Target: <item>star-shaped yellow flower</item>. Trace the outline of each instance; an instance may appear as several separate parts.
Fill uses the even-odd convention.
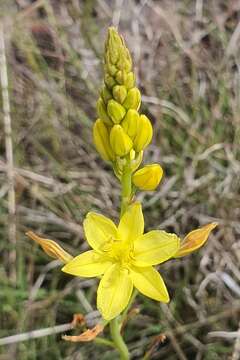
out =
[[[167,233],[164,231],[156,230],[143,234],[144,230],[144,220],[140,203],[136,203],[129,207],[121,219],[118,227],[109,219],[102,215],[96,213],[90,212],[87,216],[84,222],[84,229],[87,240],[92,249],[72,259],[64,266],[62,270],[67,273],[77,276],[87,277],[102,276],[97,293],[97,306],[104,319],[109,320],[113,319],[123,311],[129,302],[134,286],[143,294],[155,300],[167,303],[169,300],[167,289],[161,276],[153,266],[162,263],[175,255],[180,247],[180,239],[174,234]]]

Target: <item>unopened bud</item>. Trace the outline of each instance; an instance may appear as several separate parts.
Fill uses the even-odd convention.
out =
[[[127,82],[128,75],[126,71],[125,70],[121,70],[117,72],[116,77],[116,82],[117,80],[118,84],[123,85],[125,85],[126,80]]]
[[[111,93],[107,88],[108,87],[104,86],[101,92],[101,96],[105,104],[107,105],[107,102],[112,98],[112,94]]]
[[[124,107],[120,104],[114,100],[110,100],[108,103],[107,108],[107,112],[109,116],[115,124],[119,124],[121,122],[125,115],[126,111]]]
[[[93,130],[93,139],[97,150],[101,156],[105,161],[113,161],[115,157],[111,147],[110,144],[110,139],[109,137],[110,135],[106,125],[104,123],[101,119],[97,119],[94,125]]]
[[[135,81],[135,76],[133,72],[129,72],[126,77],[124,84],[128,90],[129,89],[130,89],[134,87]]]
[[[134,147],[135,151],[140,152],[140,151],[145,149],[151,141],[153,132],[151,123],[149,119],[144,115],[142,115],[139,117],[137,133],[134,139]]]
[[[127,90],[125,86],[121,85],[115,85],[113,88],[113,96],[115,100],[121,104],[123,103],[127,95]]]
[[[141,102],[141,94],[138,88],[135,87],[129,90],[126,98],[123,104],[125,108],[130,109],[134,109],[138,110],[140,106]]]
[[[104,78],[104,81],[106,85],[109,89],[113,89],[112,88],[116,83],[113,77],[108,74],[106,74]]]
[[[132,141],[128,135],[126,134],[121,126],[122,125],[114,125],[110,133],[110,143],[113,150],[116,155],[121,157],[129,153],[129,152],[132,148]]]
[[[134,185],[138,187],[139,189],[149,191],[155,190],[156,188],[159,184],[163,174],[163,171],[160,165],[156,164],[150,164],[152,165],[147,165],[135,172],[133,176],[133,181]]]
[[[110,117],[108,116],[105,104],[104,103],[104,102],[101,97],[100,97],[97,102],[97,111],[98,115],[100,118],[100,119],[104,121],[107,125],[112,126],[113,124]]]
[[[122,124],[121,124],[125,132],[129,135],[133,141],[137,133],[139,117],[140,117],[138,112],[137,111],[133,109],[129,109],[122,122]]]

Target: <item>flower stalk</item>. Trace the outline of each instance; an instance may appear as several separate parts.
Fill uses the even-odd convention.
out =
[[[41,246],[44,251],[51,257],[59,259],[64,263],[63,272],[80,277],[99,277],[100,281],[97,293],[97,307],[102,316],[104,325],[97,325],[92,329],[79,336],[68,336],[66,340],[75,341],[88,341],[93,340],[109,322],[112,342],[105,342],[106,345],[114,346],[119,352],[121,360],[130,360],[130,355],[121,333],[121,327],[125,325],[128,311],[138,292],[156,301],[166,303],[170,301],[167,289],[163,279],[155,266],[171,259],[185,256],[198,249],[206,242],[212,230],[216,227],[216,223],[208,224],[198,229],[192,231],[182,240],[175,234],[160,230],[154,230],[144,233],[144,219],[141,203],[133,201],[133,196],[137,190],[152,191],[156,189],[162,178],[163,170],[159,164],[148,164],[139,169],[143,158],[143,153],[151,141],[153,133],[151,121],[144,115],[140,113],[141,97],[140,91],[135,84],[135,78],[132,68],[132,59],[123,39],[112,26],[109,30],[105,49],[104,84],[97,103],[98,118],[95,122],[93,128],[93,138],[96,148],[103,160],[110,164],[121,185],[121,199],[120,220],[117,226],[111,219],[103,215],[93,212],[88,213],[83,223],[84,232],[88,243],[91,249],[74,257],[63,249],[53,240],[42,238],[30,231],[26,234]]]

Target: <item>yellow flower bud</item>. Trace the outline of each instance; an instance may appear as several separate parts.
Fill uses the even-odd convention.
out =
[[[127,73],[131,70],[132,66],[132,61],[129,52],[127,48],[123,48],[125,49],[121,49],[120,54],[120,55],[119,59],[116,65],[121,70],[125,70]]]
[[[134,87],[135,81],[135,76],[133,72],[129,72],[127,75],[126,79],[125,79],[124,84],[128,90],[129,89],[130,89]]]
[[[156,188],[159,184],[163,174],[163,171],[160,165],[156,164],[150,164],[152,165],[147,165],[135,172],[132,179],[135,186],[142,190],[151,191],[156,189]]]
[[[129,90],[126,98],[123,104],[125,108],[130,109],[134,109],[138,110],[140,106],[141,102],[141,94],[138,88],[135,87]]]
[[[116,101],[121,104],[123,103],[127,95],[127,90],[125,86],[121,85],[117,85],[113,87],[113,96]]]
[[[129,152],[132,148],[132,141],[128,135],[126,134],[121,126],[122,125],[114,125],[110,133],[110,143],[113,150],[116,155],[121,157],[129,153]]]
[[[140,151],[145,149],[151,141],[153,132],[152,126],[150,121],[145,115],[141,115],[139,118],[138,124],[137,133],[134,139],[134,147],[135,151],[140,152]]]
[[[122,71],[118,71],[116,75],[116,81],[121,85],[125,85],[126,80],[127,82],[128,75],[126,71],[124,70],[120,70]]]
[[[108,37],[106,43],[106,51],[109,55],[110,60],[112,64],[115,64],[119,58],[119,49],[122,47],[123,43],[121,38],[114,27],[110,27],[108,30]]]
[[[104,123],[101,119],[97,119],[93,127],[93,139],[97,150],[101,156],[105,161],[114,161],[115,157],[111,147],[110,145],[109,132],[106,125]]]
[[[112,94],[111,93],[107,88],[108,87],[104,86],[101,92],[101,96],[105,104],[107,105],[107,102],[112,98]]]
[[[107,109],[108,114],[114,123],[116,124],[120,123],[123,118],[124,118],[126,111],[124,107],[120,104],[114,100],[111,100],[108,102]]]
[[[106,74],[104,78],[104,81],[106,85],[109,89],[113,89],[112,88],[116,83],[113,77],[108,74]]]
[[[121,124],[124,130],[133,141],[137,133],[138,124],[139,120],[139,113],[135,110],[133,109],[129,109]]]
[[[97,102],[97,111],[98,115],[107,125],[112,126],[113,124],[110,117],[108,116],[104,102],[101,97],[100,97]]]

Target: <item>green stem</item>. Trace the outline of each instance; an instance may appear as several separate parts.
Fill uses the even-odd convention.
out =
[[[124,167],[121,182],[122,186],[121,199],[121,212],[120,217],[122,217],[122,216],[126,210],[129,204],[131,199],[132,187],[132,172],[129,159],[126,159],[126,164]]]
[[[121,209],[120,218],[121,218],[127,209],[128,206],[131,200],[132,188],[132,172],[130,164],[130,159],[126,158],[126,163],[124,167],[121,182],[122,187],[121,196]],[[128,360],[130,359],[130,355],[127,347],[124,341],[120,331],[121,327],[119,323],[118,318],[116,318],[110,321],[110,330],[111,336],[115,346],[118,350],[120,354],[120,359],[123,360]]]
[[[118,350],[120,354],[120,359],[123,360],[129,360],[130,358],[129,352],[127,347],[121,335],[120,330],[120,326],[117,318],[116,318],[110,321],[110,330],[111,336],[115,345]]]

